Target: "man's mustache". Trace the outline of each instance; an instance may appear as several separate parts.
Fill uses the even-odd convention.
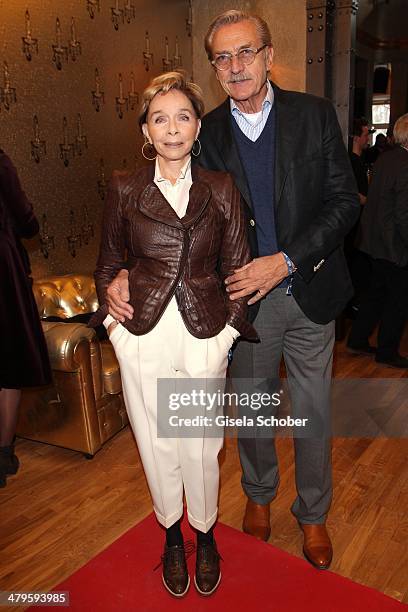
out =
[[[235,75],[237,76],[232,75],[228,80],[228,83],[234,83],[252,79],[252,77],[244,75]]]

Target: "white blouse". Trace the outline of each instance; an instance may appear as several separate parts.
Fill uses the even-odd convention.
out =
[[[179,175],[175,183],[173,185],[170,180],[162,177],[158,160],[156,158],[155,167],[155,172],[154,181],[163,195],[170,204],[180,219],[184,216],[186,212],[189,200],[189,191],[192,184],[191,167],[191,157],[189,159],[180,171]]]

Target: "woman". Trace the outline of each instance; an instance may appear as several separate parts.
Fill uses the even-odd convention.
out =
[[[219,556],[213,534],[213,526],[216,520],[219,477],[218,455],[223,443],[222,436],[206,437],[202,428],[200,438],[157,437],[157,379],[225,379],[228,351],[239,333],[255,340],[256,333],[247,321],[245,300],[228,301],[222,280],[235,269],[248,262],[249,254],[239,194],[228,174],[206,171],[197,165],[191,166],[191,153],[196,151],[203,107],[201,90],[178,72],[170,72],[155,78],[144,92],[142,109],[139,122],[146,140],[142,150],[144,155],[155,160],[155,164],[141,169],[127,177],[117,175],[112,180],[104,214],[101,248],[95,276],[101,307],[91,324],[95,325],[104,320],[120,364],[125,401],[147,478],[157,519],[166,528],[166,540],[163,557],[163,583],[172,594],[183,597],[190,586],[180,522],[183,511],[183,487],[185,491],[189,521],[197,531],[196,588],[202,594],[209,595],[217,588],[220,578]],[[135,316],[122,325],[107,314],[105,295],[108,285],[123,266],[126,249],[131,303]]]
[[[51,373],[46,345],[33,293],[28,256],[20,238],[31,238],[39,232],[38,222],[20,184],[16,170],[11,161],[4,152],[0,150],[0,335],[1,339],[0,360],[0,487],[5,487],[7,476],[17,473],[19,465],[18,459],[14,453],[13,443],[18,419],[18,412],[22,388],[42,385],[51,383]]]

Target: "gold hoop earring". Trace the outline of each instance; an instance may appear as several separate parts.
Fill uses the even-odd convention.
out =
[[[197,138],[194,143],[192,148],[191,153],[193,156],[197,157],[200,155],[201,151],[201,144],[198,138]],[[196,152],[195,153],[194,148],[197,143],[198,143],[198,152]]]
[[[149,161],[153,161],[156,159],[157,155],[157,152],[156,155],[153,157],[149,157],[145,154],[144,150],[146,145],[150,146],[152,151],[155,151],[154,146],[150,142],[146,140],[143,145],[141,151],[142,155],[145,159]]]

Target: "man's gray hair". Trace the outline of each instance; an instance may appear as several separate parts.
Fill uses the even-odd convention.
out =
[[[272,46],[270,30],[268,25],[262,18],[257,15],[252,15],[243,11],[233,10],[228,10],[216,17],[209,26],[204,42],[205,47],[209,60],[213,60],[212,51],[212,41],[215,34],[222,26],[238,23],[244,21],[249,21],[255,23],[260,40],[260,46],[267,45]]]
[[[395,123],[393,132],[395,144],[396,143],[408,148],[408,112],[399,118]]]

